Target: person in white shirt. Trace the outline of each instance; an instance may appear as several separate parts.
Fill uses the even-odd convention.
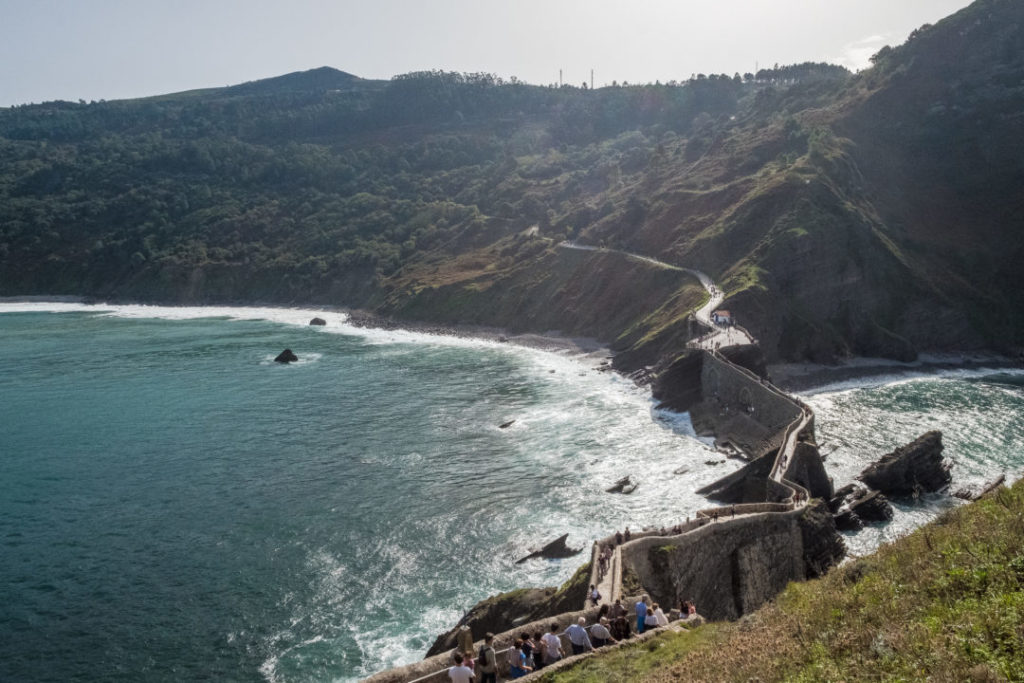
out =
[[[557,634],[558,628],[558,623],[552,623],[549,632],[543,636],[542,641],[544,647],[545,661],[546,665],[559,661],[563,655],[560,639]]]
[[[450,680],[454,683],[472,683],[474,678],[473,670],[463,665],[463,657],[459,652],[454,655],[455,666],[449,668],[448,673]]]
[[[658,604],[653,605],[654,612],[654,616],[656,617],[658,626],[667,626],[669,622],[668,618]]]

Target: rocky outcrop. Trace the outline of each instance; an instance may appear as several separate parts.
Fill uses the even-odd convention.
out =
[[[537,620],[558,615],[575,610],[586,600],[591,563],[582,565],[560,588],[551,587],[519,589],[487,598],[474,605],[451,630],[439,636],[424,656],[428,657],[454,648],[459,631],[464,625],[469,627],[475,639],[481,639],[488,631],[497,634]]]
[[[948,488],[951,480],[949,463],[944,461],[942,456],[943,448],[941,431],[930,431],[919,437],[914,441],[884,456],[878,461],[863,471],[857,478],[869,487],[890,495],[904,496],[927,492],[941,491]]]
[[[319,317],[315,317],[310,320],[309,325],[318,326],[325,326],[327,321]]]
[[[480,639],[486,632],[498,633],[546,616],[546,607],[558,590],[554,587],[518,589],[487,598],[474,605],[450,631],[439,635],[425,655],[427,657],[450,650],[455,647],[460,629],[464,626],[469,627],[474,639]]]
[[[857,530],[863,527],[864,522],[883,522],[891,520],[893,516],[893,510],[885,496],[879,492],[871,490],[856,484],[849,484],[836,491],[835,495],[829,502],[829,507],[834,514],[837,527],[843,530]]]
[[[285,363],[295,362],[299,360],[297,356],[289,349],[284,349],[274,360],[275,362],[280,363]]]
[[[846,554],[846,547],[826,503],[820,500],[815,500],[806,506],[798,521],[801,534],[803,559],[807,578],[814,578],[822,575],[832,567],[838,564]]]
[[[564,558],[573,556],[581,552],[583,548],[573,549],[568,547],[566,541],[569,534],[564,535],[547,544],[540,549],[525,556],[516,561],[516,564],[520,564],[530,559],[537,557],[552,559]]]
[[[659,401],[658,408],[671,410],[677,412],[685,412],[703,399],[701,377],[704,355],[700,350],[690,350],[679,356],[662,371],[657,376],[652,385],[652,396]]]

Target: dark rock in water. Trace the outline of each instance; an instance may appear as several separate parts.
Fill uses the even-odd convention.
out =
[[[622,493],[625,488],[630,485],[631,481],[631,476],[626,476],[616,482],[610,487],[606,489],[606,492],[611,493]]]
[[[309,325],[323,326],[326,325],[326,320],[318,317],[314,317],[309,323]]]
[[[855,530],[861,528],[864,521],[887,521],[893,518],[893,509],[884,495],[877,491],[870,490],[856,484],[850,484],[838,490],[835,495],[829,502],[829,507],[835,517],[837,527],[843,530]]]
[[[622,489],[621,492],[623,494],[628,495],[634,492],[638,487],[640,483],[633,483],[633,484]]]
[[[849,508],[853,512],[864,521],[878,521],[882,522],[891,520],[893,516],[893,509],[884,495],[877,491],[868,491],[863,495],[858,497],[851,502]]]
[[[513,424],[514,424],[516,420],[512,420],[508,421],[500,425],[499,426],[500,429],[505,429],[509,427]]]
[[[566,534],[547,544],[539,550],[535,551],[524,557],[516,561],[516,564],[520,564],[532,558],[539,557],[553,559],[571,557],[581,552],[583,548],[575,549],[569,548],[566,543],[568,534]]]
[[[286,349],[280,353],[274,360],[279,363],[286,363],[295,362],[299,360],[297,356],[289,349]]]
[[[908,445],[898,448],[863,471],[858,478],[868,486],[889,495],[900,495],[905,496],[928,492],[940,491],[948,488],[951,480],[950,469],[951,465],[943,460],[942,454],[943,448],[941,431],[932,431],[924,434]]]
[[[835,515],[834,518],[836,528],[841,531],[856,531],[862,529],[864,525],[862,520],[853,512],[847,509]]]

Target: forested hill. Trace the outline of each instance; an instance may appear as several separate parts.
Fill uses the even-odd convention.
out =
[[[1024,268],[1024,205],[1024,4],[1010,0],[981,0],[946,20],[915,32],[905,45],[879,52],[873,68],[854,76],[840,67],[811,63],[731,75],[697,75],[680,83],[542,87],[483,74],[415,73],[375,82],[326,67],[235,86],[125,101],[57,102],[0,109],[0,295],[75,294],[172,302],[274,302],[357,306],[408,320],[502,325],[513,329],[595,335],[621,348],[626,363],[650,362],[686,338],[686,314],[701,301],[702,291],[691,279],[610,253],[571,252],[554,246],[566,238],[633,251],[705,270],[725,286],[729,306],[776,357],[825,360],[852,353],[909,357],[916,349],[1018,348],[1024,340]]]

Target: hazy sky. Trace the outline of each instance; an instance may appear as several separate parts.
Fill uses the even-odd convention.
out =
[[[327,65],[365,77],[382,78],[421,69],[491,72],[541,84],[557,82],[560,67],[566,82],[581,83],[595,70],[595,83],[683,80],[694,73],[743,73],[761,67],[807,61],[831,61],[856,69],[868,65],[868,57],[884,44],[900,44],[915,27],[940,19],[969,4],[968,0],[549,0],[359,0],[0,0],[0,106],[57,99],[117,99],[237,83]]]

